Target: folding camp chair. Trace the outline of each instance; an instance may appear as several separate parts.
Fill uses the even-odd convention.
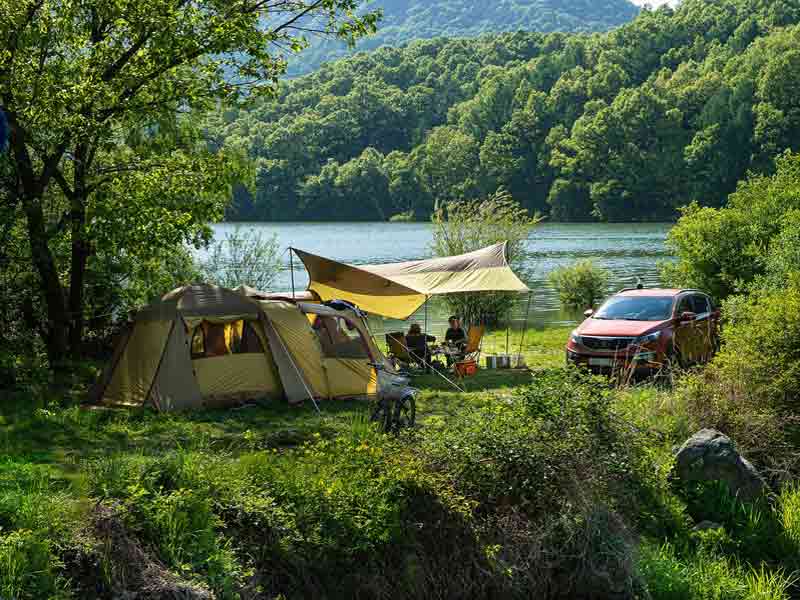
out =
[[[385,338],[389,354],[389,357],[400,363],[403,366],[407,366],[414,362],[415,362],[408,349],[405,334],[402,332],[394,332],[385,334]]]
[[[485,333],[485,326],[480,325],[470,327],[467,336],[467,343],[464,352],[464,360],[471,360],[477,363],[481,352],[482,344],[482,339]]]
[[[481,351],[482,339],[485,332],[485,326],[480,325],[476,326],[471,326],[467,335],[467,342],[463,352],[458,358],[458,360],[453,366],[455,374],[461,379],[465,376],[474,375],[477,371],[478,362]]]

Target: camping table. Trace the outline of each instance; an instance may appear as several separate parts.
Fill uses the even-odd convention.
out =
[[[436,356],[439,355],[444,356],[452,360],[453,363],[457,362],[459,358],[463,357],[463,350],[456,346],[446,344],[442,344],[433,348],[432,349],[432,356]]]

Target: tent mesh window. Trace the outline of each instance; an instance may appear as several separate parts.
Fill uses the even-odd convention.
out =
[[[342,358],[357,359],[370,358],[368,344],[356,327],[343,318],[339,317],[318,316],[314,323],[313,328],[319,339],[322,349],[323,355],[328,358]]]
[[[205,320],[193,330],[191,340],[191,358],[195,359],[225,356],[232,354],[257,353],[264,353],[261,341],[251,323],[241,320],[228,323],[212,323]]]

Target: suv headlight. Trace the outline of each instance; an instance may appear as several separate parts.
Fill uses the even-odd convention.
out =
[[[577,334],[577,329],[572,331],[570,335],[570,339],[573,343],[577,344],[582,345],[582,340],[581,336]]]
[[[650,334],[643,336],[639,337],[636,342],[637,344],[642,345],[654,342],[658,340],[662,336],[662,331],[657,331]]]

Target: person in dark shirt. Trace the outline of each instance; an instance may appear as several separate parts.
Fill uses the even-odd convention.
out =
[[[465,331],[461,326],[460,319],[456,316],[452,316],[448,319],[449,327],[445,336],[445,343],[451,347],[458,350],[458,354],[448,354],[447,359],[448,366],[463,357],[463,353],[467,344],[467,337]]]
[[[412,324],[406,337],[407,345],[413,359],[425,367],[429,364],[430,350],[428,346],[428,342],[435,342],[436,338],[427,334],[423,334],[418,324]]]
[[[467,337],[465,331],[461,326],[460,319],[454,315],[449,318],[449,327],[446,333],[445,338],[446,343],[453,346],[457,346],[463,350],[467,342]]]

